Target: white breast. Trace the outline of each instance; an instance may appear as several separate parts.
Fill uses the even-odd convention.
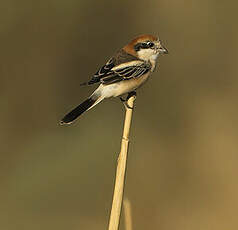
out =
[[[126,80],[115,83],[109,85],[105,85],[101,84],[95,92],[96,93],[97,91],[97,94],[103,95],[104,98],[115,97],[120,96],[124,94],[128,93],[135,90],[144,84],[147,80],[151,72],[148,72],[148,73],[141,77],[137,78],[133,78],[129,80]]]

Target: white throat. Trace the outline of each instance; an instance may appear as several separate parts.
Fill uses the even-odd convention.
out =
[[[155,51],[157,50],[149,49],[142,49],[137,52],[139,58],[145,61],[150,61],[152,65],[152,71],[154,70],[156,63],[159,53],[160,52]]]
[[[158,54],[160,54],[156,51],[158,50],[150,49],[142,49],[138,51],[137,50],[138,57],[143,60],[147,61],[152,60],[150,61],[154,60],[154,61],[158,58]]]

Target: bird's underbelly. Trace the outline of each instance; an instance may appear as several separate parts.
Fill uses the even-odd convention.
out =
[[[113,84],[107,85],[103,85],[103,95],[106,97],[104,98],[112,97],[116,97],[125,94],[134,90],[135,90],[140,87],[147,81],[150,74],[151,73],[148,73],[143,76],[138,78],[134,78],[129,80],[124,80]]]

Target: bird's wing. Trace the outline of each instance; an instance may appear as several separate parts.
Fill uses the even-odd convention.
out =
[[[112,74],[112,70],[111,70],[115,65],[115,58],[111,58],[107,63],[98,70],[87,84],[89,85],[94,84],[100,82],[102,78],[111,74]]]
[[[143,61],[139,60],[135,61],[133,61],[125,63],[118,65],[111,69],[111,73],[107,75],[102,77],[100,80],[101,83],[106,84],[110,84],[121,81],[126,80],[128,80],[132,78],[137,78],[150,71],[151,67],[150,63],[147,63]]]
[[[127,53],[123,50],[121,50],[113,57],[103,66],[96,72],[89,82],[85,83],[89,85],[97,83],[110,84],[120,81],[129,79],[139,77],[150,70],[152,68],[151,67],[150,63],[147,63],[141,60],[134,56]]]

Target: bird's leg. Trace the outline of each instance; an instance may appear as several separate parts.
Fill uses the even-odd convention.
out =
[[[126,100],[129,100],[130,97],[138,95],[136,93],[136,91],[132,91],[130,92],[129,92],[127,97]]]
[[[121,97],[120,98],[121,102],[123,102],[123,103],[127,100]]]
[[[136,91],[133,91],[129,92],[127,97],[125,98],[127,99],[123,99],[121,96],[120,99],[124,105],[126,107],[124,108],[133,109],[133,107],[131,107],[128,105],[128,101],[130,97],[135,96],[136,96]]]

